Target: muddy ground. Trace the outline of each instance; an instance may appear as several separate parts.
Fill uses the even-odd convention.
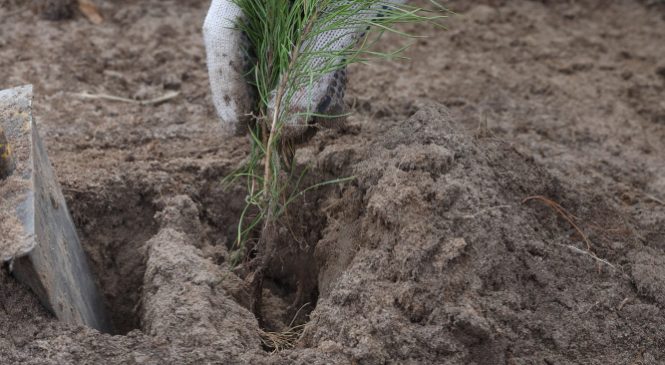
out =
[[[291,210],[286,227],[300,238],[274,262],[264,293],[263,329],[248,310],[242,275],[228,266],[231,245],[244,194],[242,183],[225,190],[219,182],[246,157],[248,145],[244,137],[223,138],[209,95],[200,27],[209,1],[97,1],[106,22],[95,26],[80,15],[58,22],[42,20],[18,1],[0,1],[0,89],[28,83],[35,84],[35,114],[81,237],[112,314],[115,334],[61,324],[41,308],[35,298],[3,270],[0,274],[0,362],[4,364],[386,364],[665,364],[665,46],[665,5],[654,1],[449,1],[446,5],[459,14],[448,20],[448,31],[421,26],[406,28],[431,37],[418,40],[408,52],[411,61],[389,61],[351,68],[348,101],[354,112],[344,130],[321,132],[297,152],[298,166],[312,166],[308,179],[317,182],[340,176],[356,176],[355,181],[310,192]],[[306,327],[295,348],[274,353],[260,341],[268,331],[284,331],[294,317]],[[145,106],[76,97],[82,91],[151,100],[175,89],[181,96],[158,105]],[[545,202],[556,202],[571,215],[566,220]],[[297,311],[293,305],[298,297],[310,304]]]

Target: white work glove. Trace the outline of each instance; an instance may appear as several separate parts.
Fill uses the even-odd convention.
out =
[[[236,133],[244,129],[244,125],[250,120],[254,101],[254,88],[247,83],[245,76],[250,66],[246,48],[247,41],[236,25],[243,17],[241,9],[231,0],[212,0],[203,28],[209,76],[213,99],[217,112],[227,133]],[[295,137],[301,135],[307,128],[308,121],[299,116],[307,112],[324,115],[339,116],[345,111],[343,100],[347,81],[345,67],[323,76],[303,90],[298,90],[291,99],[290,114],[298,116],[286,121],[284,133],[285,137]],[[348,48],[364,36],[365,26],[361,24],[362,17],[373,18],[377,15],[359,12],[358,19],[349,19],[350,29],[339,29],[321,33],[313,41],[313,51],[329,46],[339,51]],[[382,5],[377,5],[377,13],[381,12],[386,5],[401,5],[407,0],[385,0]],[[316,118],[321,122],[326,121],[334,125],[336,119]]]

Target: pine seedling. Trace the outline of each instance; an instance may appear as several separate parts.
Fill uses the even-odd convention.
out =
[[[256,88],[258,103],[255,112],[255,123],[250,127],[251,151],[247,164],[231,176],[230,181],[240,178],[246,178],[248,192],[246,204],[237,229],[236,247],[241,253],[245,251],[245,245],[254,232],[260,229],[260,237],[256,246],[257,256],[250,265],[253,270],[254,301],[253,310],[257,309],[264,270],[274,253],[277,234],[277,222],[289,204],[307,191],[326,185],[342,183],[350,178],[340,178],[320,183],[305,189],[300,188],[304,173],[296,175],[290,165],[292,155],[285,146],[289,142],[283,140],[283,132],[288,120],[306,120],[313,118],[340,117],[318,115],[314,110],[300,111],[298,115],[289,108],[300,90],[306,90],[320,78],[354,63],[363,63],[370,60],[399,57],[404,48],[386,52],[374,51],[373,46],[386,31],[409,37],[413,37],[396,29],[397,25],[404,23],[429,22],[439,26],[439,22],[445,15],[443,7],[433,1],[431,10],[405,5],[398,5],[382,0],[234,0],[244,13],[244,20],[237,25],[248,38],[254,62],[247,78]],[[339,48],[340,39],[353,35],[356,42],[345,47]],[[321,44],[321,34],[338,34]],[[358,29],[367,31],[359,36]]]

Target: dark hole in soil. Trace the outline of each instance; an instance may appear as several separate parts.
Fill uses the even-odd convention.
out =
[[[146,264],[145,242],[157,233],[158,227],[154,217],[157,208],[153,205],[150,193],[131,187],[126,183],[120,182],[100,189],[84,191],[64,189],[69,207],[78,230],[81,241],[106,302],[113,326],[113,334],[125,334],[140,327],[139,306]]]
[[[147,183],[120,180],[110,182],[100,188],[64,189],[68,204],[78,230],[81,241],[106,302],[114,329],[113,334],[125,334],[136,329],[141,329],[140,306],[147,256],[145,243],[158,233],[159,225],[155,218],[158,208],[153,201],[155,194]],[[324,190],[308,193],[308,199],[297,201],[287,218],[289,222],[283,238],[283,244],[266,274],[262,299],[263,305],[259,321],[266,331],[283,332],[306,323],[318,300],[318,265],[314,257],[314,249],[327,220],[319,213],[318,205]],[[223,244],[232,248],[238,218],[244,206],[244,191],[243,187],[223,189],[216,171],[203,181],[192,198],[199,207],[199,218],[203,224],[204,235],[211,244]]]
[[[308,322],[310,313],[315,309],[318,298],[318,288],[315,282],[300,288],[277,278],[267,277],[264,281],[263,306],[261,312],[260,324],[264,330],[277,332],[290,330],[294,327],[304,324]]]
[[[297,326],[307,322],[310,314],[315,307],[318,296],[318,290],[316,280],[318,270],[315,266],[311,248],[292,247],[282,249],[266,275],[264,282],[261,311],[258,320],[264,330],[274,332],[287,331],[289,326]],[[200,207],[200,219],[207,228],[206,236],[210,242],[224,243],[229,253],[237,250],[235,243],[237,232],[238,220],[245,206],[246,191],[243,186],[223,187],[219,178],[203,185],[195,200]],[[249,261],[257,256],[256,247],[247,247],[245,260]],[[320,228],[307,240],[313,239],[315,245],[320,235]],[[256,231],[252,241],[258,241],[260,232]],[[250,211],[248,220],[248,224],[255,213]],[[230,256],[223,259],[229,261]],[[272,347],[265,350],[272,351]],[[248,307],[248,303],[242,303]],[[318,221],[316,227],[320,226]]]
[[[270,344],[270,341],[263,341],[263,348],[267,351],[295,346],[301,334],[305,324],[310,320],[310,314],[316,307],[319,295],[319,262],[315,256],[316,247],[322,236],[322,232],[327,223],[327,219],[320,214],[319,206],[326,192],[322,189],[294,203],[288,213],[281,218],[276,252],[270,263],[263,283],[262,304],[259,323],[264,331],[280,333],[281,338],[293,339],[285,344]]]
[[[304,324],[309,320],[309,316],[316,306],[318,298],[318,264],[313,256],[314,249],[326,224],[326,219],[320,213],[319,205],[321,196],[325,194],[325,189],[317,189],[308,194],[306,199],[298,199],[290,206],[289,214],[281,219],[286,228],[280,238],[281,243],[277,254],[273,259],[264,280],[261,310],[258,320],[263,330],[271,332],[291,331],[292,327]],[[224,243],[230,254],[236,250],[235,242],[239,218],[245,206],[246,189],[242,183],[231,186],[224,186],[220,182],[225,175],[219,171],[207,170],[206,183],[203,183],[194,199],[200,209],[200,219],[207,228],[207,237],[211,242]],[[245,254],[248,261],[256,257],[257,249],[250,244]],[[304,186],[312,185],[318,181],[316,176],[308,176],[313,181],[306,181]],[[257,242],[261,232],[257,231],[250,241]],[[250,222],[255,212],[250,211],[248,221]],[[268,352],[275,349],[264,346]]]

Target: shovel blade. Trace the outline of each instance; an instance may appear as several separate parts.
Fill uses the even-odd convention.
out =
[[[34,292],[42,304],[63,321],[71,324],[88,326],[104,332],[110,332],[111,328],[100,293],[94,280],[60,187],[52,168],[32,114],[32,85],[0,91],[0,150],[5,151],[0,158],[0,218],[0,260],[9,262],[12,274]]]

